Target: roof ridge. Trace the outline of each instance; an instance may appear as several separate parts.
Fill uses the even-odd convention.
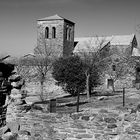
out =
[[[63,17],[58,15],[59,14],[57,14],[43,18],[37,20],[44,20],[57,19],[65,19]]]
[[[132,36],[130,35],[134,36],[136,34],[133,33],[131,34],[119,35],[108,35],[96,36],[89,36],[77,37],[74,38],[89,38],[92,37],[90,38],[97,37],[108,37],[121,36]]]

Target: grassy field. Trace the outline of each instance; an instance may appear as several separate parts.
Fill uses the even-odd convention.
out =
[[[93,94],[91,95],[90,100],[91,101],[87,102],[85,94],[80,96],[80,110],[82,110],[86,108],[123,108],[123,94],[121,90],[120,90],[116,92],[111,94]],[[129,109],[130,108],[136,106],[140,103],[140,95],[138,90],[134,89],[128,89],[126,90],[125,99],[125,107]],[[60,99],[60,102],[64,102],[66,104],[58,107],[61,108],[61,111],[64,111],[65,113],[65,109],[62,108],[65,108],[66,106],[67,110],[75,110],[76,106],[76,97],[72,97],[68,96],[70,97],[65,97]],[[102,97],[104,98],[99,98]],[[59,99],[58,102],[59,104]]]
[[[87,102],[86,94],[81,94],[80,97],[80,110],[82,110],[86,108],[119,108],[123,107],[123,94],[122,89],[117,89],[115,93],[114,93],[107,91],[106,92],[104,91],[97,90],[97,91],[92,93],[89,101]],[[51,85],[49,88],[47,87],[44,88],[45,90],[44,94],[45,92],[47,95],[49,90],[50,96],[46,95],[46,100],[50,98],[56,97],[57,99],[57,112],[60,113],[67,113],[76,112],[77,98],[76,96],[74,97],[63,92],[59,87],[55,87],[55,88]],[[136,88],[133,88],[129,89],[125,89],[125,107],[127,108],[138,105],[139,104],[140,98],[140,91],[135,89]],[[31,103],[39,101],[39,87],[36,83],[36,85],[28,86],[28,91],[29,91],[27,99],[26,98],[27,103]],[[52,90],[52,91],[50,90],[51,88]],[[61,96],[63,97],[60,97]]]

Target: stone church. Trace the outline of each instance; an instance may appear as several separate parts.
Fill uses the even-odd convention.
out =
[[[94,51],[95,47],[97,47],[102,41],[102,46],[100,47],[104,48],[107,44],[111,49],[117,50],[117,52],[120,51],[124,53],[125,53],[125,51],[131,55],[135,55],[140,56],[140,52],[139,52],[137,40],[135,35],[134,34],[128,35],[118,35],[112,36],[92,37],[85,37],[75,38],[74,35],[74,29],[75,23],[58,15],[53,15],[55,16],[52,16],[40,19],[37,20],[37,40],[39,44],[40,42],[38,41],[41,35],[41,33],[44,38],[47,46],[52,46],[56,49],[60,51],[58,52],[63,56],[67,56],[73,54],[71,53],[76,53],[82,51]],[[87,48],[88,45],[90,48]],[[90,47],[88,44],[90,43]]]
[[[68,56],[74,54],[72,53],[87,52],[95,51],[96,48],[100,46],[100,49],[103,49],[107,51],[113,50],[113,55],[121,54],[124,55],[126,54],[130,56],[140,56],[140,50],[139,52],[136,36],[135,34],[125,35],[106,36],[98,37],[85,37],[75,38],[74,35],[75,30],[74,32],[75,23],[69,20],[58,15],[54,15],[52,16],[40,19],[37,20],[37,42],[38,46],[41,46],[42,40],[45,41],[45,45],[51,49],[52,49],[53,46],[53,49],[57,55],[62,56]]]

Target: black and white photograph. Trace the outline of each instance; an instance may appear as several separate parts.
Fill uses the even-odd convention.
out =
[[[140,0],[0,0],[0,140],[140,140]]]

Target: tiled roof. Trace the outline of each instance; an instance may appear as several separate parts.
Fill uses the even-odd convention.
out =
[[[56,15],[51,16],[40,19],[37,20],[50,20],[54,19],[52,20],[64,19],[64,18],[56,14]]]
[[[99,48],[103,48],[106,44],[110,43],[110,45],[130,45],[134,37],[134,34],[130,35],[119,35],[111,36],[95,37],[85,37],[75,38],[75,42],[77,42],[77,43],[75,47],[74,52],[83,51],[89,51],[96,50],[94,49],[101,47]]]
[[[74,52],[74,53],[77,52],[81,52],[79,51],[86,52],[91,52],[96,50],[94,49],[99,49],[100,46],[100,49],[106,45],[106,44],[110,42],[108,41],[103,37],[83,37],[81,38],[77,38],[76,37],[75,42],[78,42],[75,47]]]
[[[135,35],[133,34],[129,35],[118,35],[110,37],[112,39],[110,41],[111,45],[130,45],[131,41],[132,42]]]

